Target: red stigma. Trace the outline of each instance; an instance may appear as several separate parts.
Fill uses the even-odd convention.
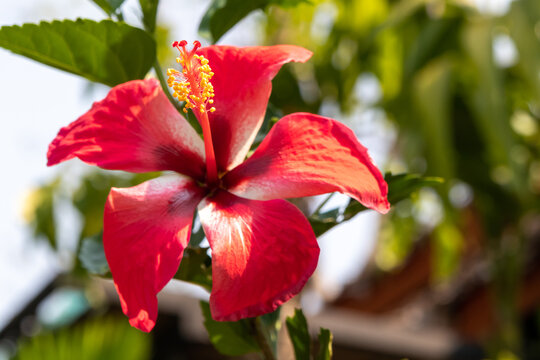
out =
[[[184,58],[190,58],[195,54],[196,50],[200,48],[201,47],[201,43],[200,42],[196,40],[193,42],[193,46],[191,50],[187,50],[186,48],[187,44],[188,44],[186,40],[183,40],[179,42],[178,41],[174,41],[172,45],[173,47],[178,49],[181,55],[182,53]]]

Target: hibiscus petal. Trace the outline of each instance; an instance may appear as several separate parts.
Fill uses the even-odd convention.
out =
[[[372,162],[365,148],[360,144],[352,131],[344,125],[332,119],[306,113],[296,113],[284,117],[277,122],[252,156],[225,176],[224,182],[229,191],[239,196],[259,200],[266,200],[278,198],[288,198],[308,196],[337,191],[348,195],[361,203],[382,213],[386,213],[390,206],[387,200],[387,185],[381,173]]]
[[[90,110],[74,122],[60,130],[57,136],[50,145],[47,156],[49,166],[77,157],[86,162],[107,169],[140,172],[171,170],[200,179],[204,179],[204,145],[202,140],[190,125],[178,112],[164,94],[157,79],[131,81],[114,87],[104,100],[95,103]]]
[[[213,286],[210,298],[210,306],[213,318],[219,321],[235,321],[242,318],[257,316],[274,310],[281,304],[299,292],[315,269],[318,261],[319,249],[313,232],[306,218],[295,206],[284,200],[259,201],[240,198],[222,190],[213,197],[203,200],[199,207],[199,216],[212,249]]]
[[[193,181],[174,175],[151,180],[130,188],[112,188],[105,207],[103,240],[105,253],[120,299],[123,312],[127,315],[132,326],[147,332],[153,328],[157,317],[158,307],[156,295],[175,274],[179,266],[183,252],[189,240],[194,210],[204,195],[202,190]]]
[[[216,111],[209,115],[212,131],[212,137],[218,166],[222,171],[231,169],[243,161],[263,121],[271,91],[271,81],[283,64],[293,61],[298,62],[305,62],[311,57],[312,53],[304,48],[288,45],[277,45],[265,47],[248,47],[240,48],[228,46],[211,46],[200,49],[198,53],[205,56],[208,60],[214,74],[212,81],[215,93],[214,104]]]

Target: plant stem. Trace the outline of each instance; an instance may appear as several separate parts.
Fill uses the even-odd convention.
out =
[[[312,215],[319,215],[319,213],[322,209],[328,202],[333,196],[336,193],[332,193],[328,195],[321,203],[313,213]]]
[[[253,328],[255,331],[255,335],[257,342],[261,349],[264,360],[276,360],[275,356],[269,344],[266,336],[264,332],[263,325],[260,317],[255,317],[252,321]]]
[[[171,103],[172,104],[173,104],[178,111],[182,111],[182,107],[180,105],[173,97],[170,92],[166,81],[163,75],[163,72],[159,63],[157,59],[156,60],[153,67],[155,71],[161,85],[162,89],[168,98]]]

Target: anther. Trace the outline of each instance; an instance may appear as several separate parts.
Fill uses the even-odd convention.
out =
[[[176,41],[172,44],[179,50],[180,56],[175,59],[182,67],[182,72],[171,68],[167,72],[168,77],[167,83],[173,90],[173,96],[179,100],[185,102],[184,112],[190,109],[197,109],[202,113],[212,110],[207,109],[206,104],[213,104],[214,90],[210,81],[213,75],[214,75],[209,65],[209,61],[203,55],[195,54],[195,51],[201,47],[200,41],[194,41],[192,50],[186,50],[187,41],[183,40],[179,42]]]

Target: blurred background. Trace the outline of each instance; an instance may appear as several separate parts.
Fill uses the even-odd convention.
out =
[[[304,292],[286,306],[301,304],[313,330],[323,326],[333,331],[335,359],[540,359],[540,133],[540,2],[536,0],[292,0],[262,2],[219,40],[220,44],[247,45],[297,44],[315,52],[309,63],[285,66],[274,80],[268,116],[306,111],[332,117],[350,125],[383,172],[420,174],[445,180],[427,182],[411,196],[394,203],[391,213],[383,217],[367,211],[352,217],[345,210],[348,198],[338,195],[295,202],[307,214],[324,214],[335,226],[319,237],[322,252],[319,267]],[[0,359],[57,359],[60,351],[66,359],[224,359],[209,344],[198,302],[209,297],[203,288],[173,280],[160,295],[160,318],[151,336],[131,329],[120,311],[111,281],[97,276],[107,273],[101,242],[103,204],[111,186],[132,186],[153,176],[100,171],[75,160],[54,168],[45,168],[47,146],[59,130],[86,111],[92,102],[103,98],[109,89],[0,49],[1,107],[0,156],[5,169],[0,181]],[[197,31],[211,1],[161,0],[158,13],[158,59],[164,69],[175,64],[171,41],[200,39],[208,45],[216,35]],[[0,2],[0,26],[78,17],[100,20],[108,16],[90,0],[21,0],[15,3]],[[141,27],[141,15],[137,1],[127,1],[120,7],[126,22]],[[194,231],[203,248],[208,246],[196,224]],[[205,255],[192,248],[191,258]]]

